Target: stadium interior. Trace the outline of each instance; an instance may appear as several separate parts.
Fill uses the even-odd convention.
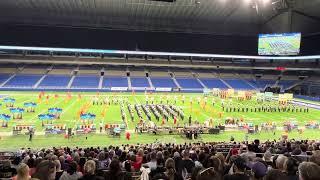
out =
[[[0,0],[0,179],[25,180],[29,179],[50,180],[102,179],[111,180],[209,180],[318,180],[320,176],[320,45],[320,0],[83,0],[79,1],[63,0]]]

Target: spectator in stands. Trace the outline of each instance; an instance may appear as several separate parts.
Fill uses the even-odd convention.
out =
[[[250,167],[253,174],[252,175],[252,179],[255,180],[262,180],[267,173],[267,166],[261,162],[257,161],[258,162],[250,163],[247,165]]]
[[[297,171],[298,171],[299,161],[296,159],[292,157],[289,157],[286,161],[284,167],[285,170],[287,174],[288,178],[288,180],[298,180]]]
[[[28,158],[27,164],[29,168],[29,175],[32,176],[35,172],[36,169],[35,166],[36,168],[35,163],[35,159],[34,158],[30,158],[29,160]]]
[[[265,177],[265,180],[287,180],[287,176],[281,171],[277,169],[271,169],[271,171],[270,169]]]
[[[164,174],[165,174],[166,178],[166,179],[171,180],[181,180],[182,178],[182,176],[180,174],[176,173],[175,167],[175,163],[173,159],[172,158],[168,158],[165,163],[166,170]]]
[[[59,180],[60,176],[62,175],[64,171],[62,170],[61,169],[61,165],[59,160],[54,160],[54,162],[56,166],[56,175],[55,180]]]
[[[150,158],[151,160],[147,163],[146,164],[150,169],[151,171],[156,170],[157,166],[157,155],[156,151],[152,151],[150,154]]]
[[[106,169],[108,168],[110,163],[109,154],[104,152],[105,151],[101,151],[98,155],[98,169]]]
[[[317,151],[313,151],[313,153],[311,157],[310,158],[310,162],[314,162],[316,164],[320,166],[320,150],[315,150]]]
[[[304,162],[300,164],[298,168],[299,178],[299,180],[319,180],[320,178],[320,166],[312,162]]]
[[[182,164],[182,168],[184,168],[187,172],[188,173],[192,173],[193,168],[195,167],[195,163],[190,159],[190,155],[189,150],[185,149],[187,150],[185,150],[182,152],[183,158],[181,164]]]
[[[78,172],[77,171],[77,163],[74,161],[73,161],[68,164],[68,166],[67,171],[64,171],[59,179],[62,180],[76,180],[82,177],[82,173]]]
[[[224,180],[248,180],[250,179],[248,175],[245,174],[246,168],[247,168],[245,159],[239,156],[234,160],[232,167],[231,168],[232,173],[224,176]]]
[[[241,154],[241,156],[245,156],[249,158],[249,160],[254,160],[252,159],[256,158],[256,153],[254,151],[254,145],[250,144],[249,143],[246,147],[247,152],[246,150],[246,152]]]
[[[215,171],[213,167],[209,167],[211,168],[202,169],[204,170],[199,171],[197,176],[196,179],[197,180],[221,180],[222,178],[220,174]]]
[[[32,176],[32,178],[35,178],[41,180],[55,180],[56,172],[56,166],[54,162],[47,160],[43,160],[37,165],[35,173]]]
[[[17,175],[12,178],[12,180],[28,180],[32,178],[29,175],[29,169],[28,165],[24,163],[20,163],[17,168]]]
[[[109,170],[105,175],[105,180],[130,180],[131,178],[131,176],[130,175],[126,173],[121,171],[120,162],[118,159],[115,158],[111,161]]]
[[[5,160],[3,161],[2,162],[2,166],[0,170],[0,178],[9,178],[17,174],[16,169],[11,167],[11,162],[9,160]]]
[[[286,172],[285,165],[286,161],[288,158],[287,157],[283,155],[279,155],[276,160],[276,168],[282,171],[282,172]]]
[[[80,178],[78,179],[81,180],[101,180],[104,178],[95,175],[96,165],[94,161],[92,160],[88,160],[84,165],[84,175]]]
[[[67,170],[67,165],[66,165],[64,156],[60,155],[62,156],[58,156],[60,157],[58,158],[60,162],[61,168],[63,170]]]
[[[141,167],[143,159],[144,152],[143,149],[139,149],[136,156],[135,157],[134,168],[135,170],[139,170]]]

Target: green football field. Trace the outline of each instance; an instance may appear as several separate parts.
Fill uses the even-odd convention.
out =
[[[97,95],[97,93],[83,93],[71,92],[71,98],[67,98],[67,93],[57,92],[46,92],[41,101],[39,99],[39,92],[0,92],[1,100],[0,114],[5,114],[12,115],[9,108],[8,109],[3,101],[4,97],[10,97],[16,100],[14,107],[24,107],[24,103],[29,102],[33,102],[38,103],[34,113],[24,112],[22,120],[12,120],[8,121],[8,127],[0,127],[0,150],[13,150],[22,147],[32,147],[34,148],[68,146],[104,146],[126,144],[161,142],[172,142],[181,143],[190,141],[179,135],[169,135],[135,134],[134,129],[139,120],[137,113],[134,110],[134,121],[132,121],[125,102],[125,111],[127,119],[127,131],[131,131],[131,138],[128,142],[123,134],[120,138],[115,138],[108,136],[105,132],[95,134],[75,136],[69,139],[65,139],[63,135],[43,135],[44,129],[41,124],[41,120],[38,119],[38,115],[48,113],[48,108],[62,108],[61,118],[53,121],[53,124],[66,124],[67,127],[74,128],[79,124],[83,123],[79,117],[79,112],[91,113],[96,115],[94,123],[98,129],[101,121],[104,124],[122,124],[121,113],[119,104],[104,105],[92,105],[92,101]],[[109,101],[122,99],[132,104],[145,104],[147,95],[149,104],[153,100],[155,104],[160,104],[161,99],[163,104],[171,104],[182,109],[185,115],[184,121],[178,118],[178,124],[182,124],[187,123],[189,115],[193,116],[191,120],[203,123],[212,117],[214,125],[224,123],[226,118],[233,118],[242,119],[247,123],[260,124],[264,122],[275,122],[279,128],[285,121],[296,121],[300,127],[311,121],[320,121],[320,111],[311,108],[308,112],[260,112],[223,112],[221,107],[222,103],[229,106],[254,108],[260,106],[275,106],[277,102],[270,102],[260,103],[256,102],[255,97],[251,100],[240,101],[235,98],[226,100],[222,100],[218,97],[208,96],[206,106],[204,107],[205,98],[202,94],[162,93],[147,94],[143,93],[104,93],[100,92],[98,97],[100,101],[107,98]],[[232,135],[236,140],[244,140],[245,135],[245,131],[228,131],[215,135],[202,135],[197,141],[228,141]],[[34,125],[36,129],[36,135],[31,143],[28,140],[28,136],[25,135],[11,136],[12,128],[16,125]],[[289,133],[289,138],[304,139],[318,139],[320,130],[304,130],[302,135],[295,131]],[[271,140],[280,138],[283,133],[283,130],[278,130],[275,135],[270,132],[263,132],[254,135],[250,135],[248,139],[253,139],[258,138],[262,140]],[[158,122],[152,113],[151,120],[159,126],[162,126],[162,119]],[[164,126],[174,126],[173,119],[169,118],[168,123],[166,120]],[[47,102],[46,95],[50,95]],[[143,113],[144,120],[147,116]],[[184,96],[185,102],[181,102]],[[213,100],[216,103],[212,105]]]

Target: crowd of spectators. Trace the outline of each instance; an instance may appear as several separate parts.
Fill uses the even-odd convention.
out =
[[[223,142],[180,144],[163,144],[159,143],[147,144],[129,145],[89,148],[82,148],[78,147],[72,148],[67,147],[36,150],[22,148],[10,159],[1,161],[0,173],[0,177],[17,180],[37,179],[42,180],[98,180],[102,179],[109,180],[129,180],[133,179],[150,180],[156,179],[173,180],[183,180],[187,179],[196,180],[286,180],[320,180],[320,143],[315,141],[269,141],[261,143],[257,140],[250,142]]]

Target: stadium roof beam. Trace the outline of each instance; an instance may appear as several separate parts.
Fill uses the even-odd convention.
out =
[[[13,46],[0,46],[0,51],[6,51],[6,50],[10,51],[14,50],[15,51],[35,51],[44,52],[42,51],[48,52],[52,51],[53,52],[81,54],[84,53],[94,53],[98,54],[100,53],[112,55],[119,55],[121,56],[127,54],[128,56],[141,57],[146,55],[151,56],[167,56],[169,60],[172,57],[193,57],[208,58],[212,58],[233,59],[231,58],[240,59],[245,59],[268,60],[272,59],[277,60],[295,60],[297,59],[302,60],[319,59],[320,55],[302,56],[261,56],[239,55],[233,55],[215,54],[211,54],[189,53],[185,53],[163,52],[141,51],[114,50],[91,49],[86,49],[64,48],[59,48],[39,47],[35,47]]]

